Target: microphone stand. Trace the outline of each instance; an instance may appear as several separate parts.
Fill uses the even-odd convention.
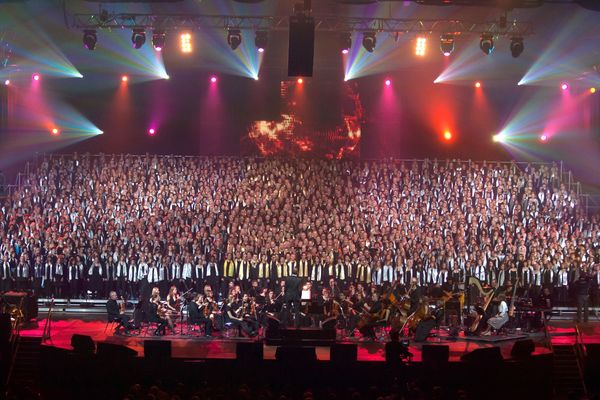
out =
[[[191,288],[190,288],[179,297],[184,299],[183,300],[182,306],[180,312],[180,336],[183,336],[183,328],[184,312],[184,308],[185,308],[187,312],[188,302],[185,296],[193,289]]]

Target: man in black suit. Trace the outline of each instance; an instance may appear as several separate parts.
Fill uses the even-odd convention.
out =
[[[119,306],[117,302],[117,295],[115,291],[111,291],[109,295],[110,296],[106,304],[108,322],[117,322],[118,324],[115,329],[114,333],[118,335],[120,334],[120,328],[123,327],[124,329],[124,333],[128,334],[131,328],[131,324],[129,323],[128,319],[121,311]]]
[[[299,326],[299,312],[301,296],[302,280],[297,276],[299,267],[295,266],[291,275],[285,278],[285,290],[283,299],[286,309],[285,325],[289,327],[290,310],[293,315],[295,328]]]

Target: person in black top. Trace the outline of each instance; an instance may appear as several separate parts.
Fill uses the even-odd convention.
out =
[[[300,305],[302,284],[301,279],[297,276],[298,272],[298,268],[295,266],[291,275],[285,278],[285,289],[283,301],[286,307],[285,320],[285,325],[289,326],[290,311],[293,316],[294,322],[294,326],[298,327],[300,322],[299,315],[299,311]]]
[[[117,322],[118,324],[113,334],[120,335],[120,329],[123,328],[125,334],[128,334],[131,328],[128,318],[122,313],[119,306],[117,302],[117,295],[115,291],[110,291],[109,298],[106,304],[107,314],[109,322]]]
[[[583,322],[587,323],[589,315],[589,299],[590,283],[589,279],[586,274],[581,274],[579,278],[575,284],[575,291],[577,298],[577,322],[581,322],[583,313]]]
[[[203,324],[204,326],[205,337],[212,337],[212,321],[205,315],[204,310],[205,305],[203,305],[203,296],[200,294],[195,294],[193,301],[188,304],[188,311],[190,323],[199,325]]]

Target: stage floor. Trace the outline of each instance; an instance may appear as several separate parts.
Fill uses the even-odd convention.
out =
[[[51,339],[44,344],[61,348],[71,349],[70,341],[73,334],[90,335],[94,341],[124,345],[138,352],[138,356],[143,356],[143,340],[172,340],[172,354],[173,358],[214,359],[236,359],[236,343],[262,340],[258,338],[228,338],[224,337],[206,338],[197,336],[175,335],[167,335],[162,337],[146,336],[114,336],[110,328],[105,332],[106,321],[87,318],[70,318],[66,316],[56,316],[51,325]],[[535,354],[549,353],[543,333],[516,335],[512,337],[498,337],[494,340],[482,340],[460,336],[454,340],[448,337],[446,332],[433,330],[435,337],[431,337],[424,343],[410,342],[410,351],[414,354],[413,361],[417,362],[421,361],[422,344],[435,344],[448,345],[450,349],[450,361],[459,361],[461,356],[476,349],[495,346],[499,347],[504,357],[509,358],[513,344],[518,339],[526,337],[532,339],[536,346]],[[384,361],[384,343],[363,341],[357,338],[349,338],[338,342],[358,343],[358,361]],[[567,322],[557,322],[549,326],[549,334],[553,344],[573,344],[576,340],[574,324]],[[596,321],[579,325],[583,343],[600,343],[600,323]],[[38,321],[38,328],[21,330],[21,336],[42,336],[45,320]],[[317,359],[329,361],[330,355],[329,347],[317,347]],[[264,345],[264,359],[274,360],[277,346]]]

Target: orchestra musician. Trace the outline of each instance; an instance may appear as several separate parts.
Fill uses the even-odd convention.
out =
[[[170,330],[174,330],[175,326],[175,321],[178,316],[180,316],[181,306],[181,300],[176,286],[172,285],[169,290],[166,300],[165,306],[167,310],[166,316]]]
[[[148,321],[157,324],[157,328],[154,333],[155,336],[166,335],[166,328],[168,324],[166,303],[162,302],[160,296],[158,288],[153,288],[153,294],[150,300],[149,314]]]
[[[506,302],[506,298],[504,294],[500,294],[498,297],[499,304],[498,307],[498,311],[495,316],[492,317],[487,320],[487,326],[486,330],[481,333],[481,335],[490,335],[492,329],[498,330],[507,323],[509,319],[508,312],[508,306]]]
[[[196,324],[204,326],[205,337],[212,337],[212,322],[210,318],[206,317],[205,310],[206,305],[204,302],[204,298],[202,294],[197,293],[193,297],[193,301],[189,303],[188,307],[189,321],[191,324],[196,325]]]
[[[125,306],[124,299],[121,307],[117,302],[117,293],[114,291],[110,291],[109,298],[106,304],[108,322],[117,322],[118,324],[114,331],[115,336],[121,334],[120,330],[123,328],[123,333],[128,335],[132,327],[131,323],[125,314]]]

